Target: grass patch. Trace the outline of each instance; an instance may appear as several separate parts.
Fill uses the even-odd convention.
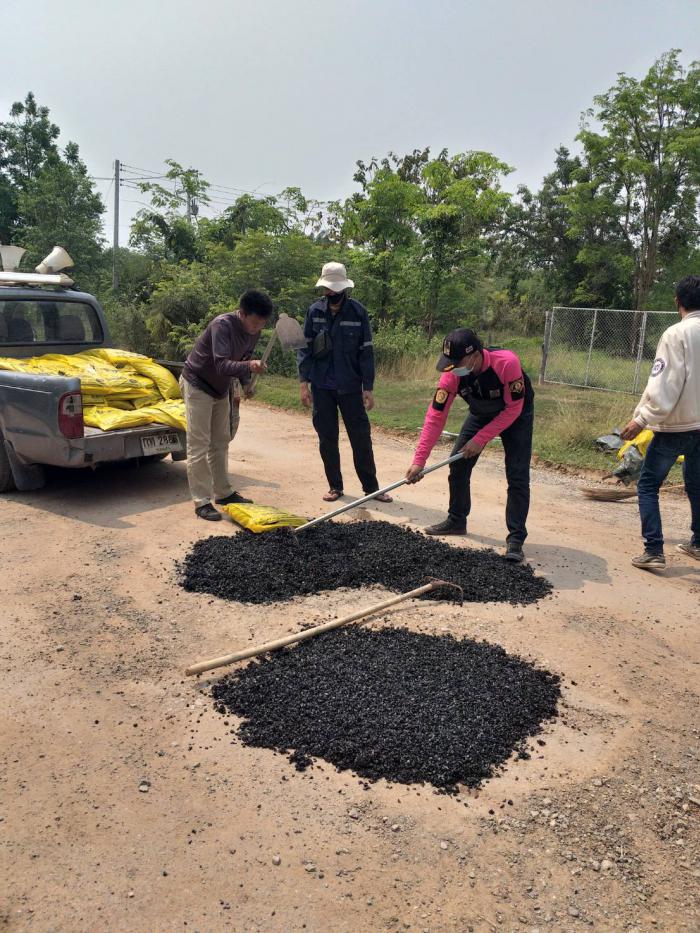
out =
[[[618,461],[597,451],[593,445],[594,438],[628,422],[633,410],[634,400],[628,396],[561,386],[545,385],[536,389],[533,449],[539,457],[570,466],[602,469]],[[417,438],[437,382],[437,374],[427,362],[411,360],[402,367],[403,375],[410,374],[414,378],[396,378],[396,370],[393,366],[391,375],[379,373],[375,392],[376,406],[371,414],[372,424]],[[299,385],[296,379],[266,375],[258,384],[258,398],[267,404],[284,409],[303,410],[299,398]],[[446,427],[450,431],[458,432],[467,412],[466,406],[458,399],[453,403]]]
[[[540,458],[575,468],[613,469],[618,462],[614,454],[603,454],[594,447],[595,438],[625,424],[631,419],[637,399],[635,395],[555,384],[536,386],[541,360],[541,337],[483,334],[486,344],[509,349],[518,354],[535,387],[535,416],[533,451]],[[408,351],[397,357],[391,355],[379,366],[375,392],[376,406],[371,415],[372,422],[379,427],[402,433],[417,441],[427,407],[434,393],[438,378],[435,368],[435,361],[439,348],[439,340],[434,348],[426,346],[426,352],[418,356]],[[268,375],[258,383],[258,397],[267,404],[284,409],[303,410],[299,397],[299,385],[296,378]],[[634,361],[620,360],[594,350],[596,372],[603,387],[619,386],[621,380],[632,381],[634,373]],[[458,432],[467,413],[466,406],[459,400],[454,400],[446,426],[447,431]],[[567,352],[569,370],[579,364],[585,367],[586,355]],[[680,468],[676,465],[669,477],[669,482],[682,482]],[[640,393],[646,376],[642,373]]]

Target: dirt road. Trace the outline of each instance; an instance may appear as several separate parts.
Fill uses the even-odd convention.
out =
[[[3,676],[0,916],[9,930],[134,931],[581,930],[700,930],[700,663],[700,567],[672,547],[687,535],[688,504],[680,498],[663,503],[671,562],[663,579],[632,570],[628,561],[640,547],[636,503],[589,503],[577,493],[578,480],[536,472],[527,558],[554,583],[554,595],[537,606],[419,604],[386,617],[391,623],[488,639],[564,675],[563,716],[547,729],[531,760],[514,762],[479,792],[447,798],[424,787],[364,783],[323,763],[301,774],[283,756],[236,743],[232,723],[214,712],[205,685],[181,675],[188,662],[286,633],[379,594],[342,592],[296,600],[280,608],[246,607],[183,591],[176,585],[175,564],[197,537],[234,530],[194,520],[183,465],[164,462],[141,467],[54,475],[45,491],[6,495],[0,503],[1,631],[0,659]],[[305,417],[247,406],[230,463],[239,488],[261,501],[313,516],[324,511],[319,495],[325,490],[310,423]],[[474,475],[475,504],[467,545],[500,547],[504,533],[502,466],[497,456],[482,460]],[[420,526],[444,516],[447,478],[438,472],[371,514]],[[380,482],[399,478],[411,457],[406,442],[376,437]],[[347,469],[346,490],[359,492],[354,476]]]

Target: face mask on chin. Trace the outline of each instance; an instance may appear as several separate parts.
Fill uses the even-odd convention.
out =
[[[473,370],[465,366],[453,368],[452,373],[460,378],[469,375]]]

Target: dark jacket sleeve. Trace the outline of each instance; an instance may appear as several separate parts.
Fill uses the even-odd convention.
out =
[[[306,347],[297,351],[297,361],[300,382],[309,382],[313,362],[312,349],[314,336],[313,332],[312,315],[312,311],[313,305],[307,311],[304,324],[304,335],[307,341]]]
[[[368,315],[365,309],[363,308],[361,333],[362,337],[359,354],[359,362],[363,385],[363,389],[367,391],[373,391],[375,376],[375,368],[372,333]]]
[[[235,355],[236,348],[234,344],[234,339],[230,327],[225,323],[215,319],[212,323],[212,351],[214,366],[217,372],[221,376],[235,377],[247,381],[250,377],[250,367],[248,361],[252,355],[252,350],[244,354],[244,361],[234,361],[230,358]]]

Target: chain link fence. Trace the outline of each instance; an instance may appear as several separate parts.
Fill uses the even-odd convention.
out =
[[[540,381],[574,386],[595,388],[616,392],[638,394],[645,385],[660,336],[677,318],[675,312],[644,312],[614,309],[557,307],[547,312],[540,375]]]

